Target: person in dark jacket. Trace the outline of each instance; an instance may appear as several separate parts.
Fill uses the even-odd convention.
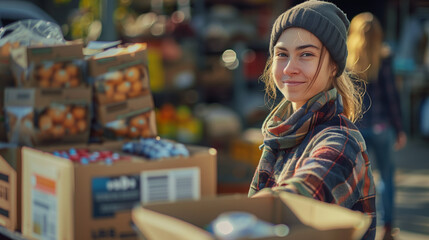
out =
[[[249,197],[261,197],[285,191],[307,196],[314,199],[338,205],[367,214],[372,217],[372,223],[362,239],[374,239],[376,223],[375,190],[373,177],[364,139],[354,123],[362,114],[362,90],[344,70],[346,65],[347,53],[346,41],[349,22],[344,12],[335,5],[328,2],[310,0],[297,5],[281,14],[274,23],[271,34],[269,50],[270,55],[261,79],[265,81],[267,94],[275,100],[277,90],[283,95],[281,100],[266,118],[262,127],[264,139],[262,146],[262,154],[249,189]]]
[[[400,104],[398,91],[396,87],[391,54],[389,49],[383,43],[383,33],[381,25],[378,19],[371,12],[364,12],[357,15],[352,19],[347,43],[349,55],[347,60],[346,67],[356,73],[356,77],[366,81],[366,90],[363,103],[365,112],[361,120],[357,124],[364,137],[369,151],[374,153],[375,166],[378,170],[380,174],[380,180],[377,185],[377,192],[381,200],[378,208],[377,208],[383,222],[385,233],[383,239],[385,240],[394,239],[392,231],[394,212],[395,181],[394,183],[395,164],[393,157],[393,151],[401,149],[405,146],[407,139],[405,132],[403,128]]]

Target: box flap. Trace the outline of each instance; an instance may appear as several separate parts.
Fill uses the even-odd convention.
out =
[[[143,43],[139,44],[134,44],[126,48],[118,47],[120,48],[112,48],[89,58],[88,62],[89,68],[89,74],[92,78],[108,72],[114,71],[136,65],[142,64],[147,65],[147,44]]]
[[[299,219],[304,224],[320,230],[327,230],[335,228],[354,228],[353,239],[360,239],[368,228],[371,222],[371,218],[363,213],[345,208],[338,205],[317,201],[313,199],[295,194],[284,192],[280,193],[281,199]]]
[[[180,221],[176,218],[171,217],[167,215],[158,213],[141,207],[137,207],[132,210],[132,220],[139,230],[143,232],[145,237],[152,240],[160,239],[194,240],[211,240],[213,239],[212,235],[200,228],[196,226],[184,221]]]
[[[278,197],[250,198],[245,195],[237,194],[203,198],[197,201],[183,201],[172,203],[160,203],[144,204],[140,207],[136,207],[132,213],[132,218],[142,235],[152,240],[164,239],[168,236],[181,239],[215,239],[203,228],[214,220],[219,214],[230,211],[244,211],[253,214],[262,220],[276,224],[283,223],[287,224],[291,229],[289,235],[282,238],[276,237],[263,239],[315,239],[315,235],[319,239],[360,239],[368,227],[371,220],[363,214],[332,204],[325,203],[291,193],[282,194]],[[181,228],[181,231],[173,232],[175,228]],[[165,227],[168,221],[168,229]]]

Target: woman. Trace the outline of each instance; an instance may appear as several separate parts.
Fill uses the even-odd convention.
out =
[[[282,93],[283,99],[267,117],[263,124],[262,130],[264,137],[263,152],[249,190],[249,197],[261,197],[283,191],[291,192],[322,201],[339,205],[368,214],[372,217],[372,222],[363,239],[375,239],[375,191],[364,139],[354,124],[361,114],[361,92],[344,71],[347,55],[346,39],[349,22],[345,14],[332,3],[317,1],[306,1],[288,10],[279,16],[273,25],[270,42],[270,56],[262,78],[265,82],[267,93],[275,99],[277,90]]]
[[[398,91],[395,85],[395,80],[392,68],[392,59],[387,48],[383,44],[383,33],[382,28],[377,18],[372,14],[368,12],[364,12],[355,16],[351,22],[348,41],[347,42],[349,56],[346,64],[347,68],[353,70],[359,78],[364,79],[367,83],[367,89],[364,99],[364,108],[366,111],[362,118],[357,124],[368,146],[368,150],[374,152],[375,165],[380,173],[380,180],[377,187],[377,192],[381,198],[379,212],[384,225],[385,233],[383,240],[393,239],[392,230],[394,207],[394,193],[395,187],[394,180],[395,164],[393,160],[393,149],[399,150],[405,145],[407,140],[406,135],[403,129]]]

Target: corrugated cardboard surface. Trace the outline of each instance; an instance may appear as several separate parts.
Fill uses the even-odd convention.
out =
[[[19,151],[20,147],[8,147],[4,148],[0,147],[0,225],[4,226],[11,231],[20,230],[21,228],[21,163]]]
[[[198,201],[187,201],[172,203],[147,204],[134,208],[132,212],[133,221],[145,239],[153,240],[170,239],[207,239],[214,240],[213,236],[202,228],[212,222],[219,214],[230,211],[242,211],[252,213],[262,220],[277,224],[282,223],[287,224],[290,228],[290,234],[282,239],[353,239],[359,239],[364,234],[370,223],[370,218],[361,213],[349,210],[339,206],[325,203],[290,193],[282,193],[279,197],[249,198],[245,195],[229,195],[212,198],[204,198]],[[263,239],[280,239],[279,237]]]
[[[190,157],[180,157],[163,159],[159,161],[144,161],[139,157],[135,157],[129,162],[119,162],[112,165],[98,164],[81,165],[77,164],[73,165],[70,161],[33,149],[24,147],[23,152],[23,206],[23,235],[27,237],[34,237],[34,220],[35,207],[32,202],[34,190],[31,179],[40,175],[48,179],[54,180],[57,192],[55,194],[57,206],[57,239],[95,239],[99,238],[118,239],[137,239],[136,233],[131,227],[131,209],[115,212],[114,216],[96,217],[93,206],[94,198],[94,189],[92,183],[95,179],[110,177],[130,176],[159,169],[170,170],[184,169],[194,167],[199,168],[200,176],[200,196],[214,196],[216,192],[217,175],[216,164],[216,150],[203,147],[187,146],[191,153]],[[121,146],[120,142],[114,142],[101,145],[94,145],[88,146],[93,150],[97,149],[114,150]]]

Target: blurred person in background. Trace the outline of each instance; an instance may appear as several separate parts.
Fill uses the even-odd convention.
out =
[[[395,181],[394,183],[395,167],[395,163],[393,157],[393,151],[398,150],[404,147],[407,141],[406,135],[403,129],[400,105],[399,94],[395,84],[395,77],[393,72],[392,59],[389,48],[383,44],[383,33],[382,28],[378,20],[372,13],[366,12],[356,15],[351,21],[347,43],[349,55],[347,61],[346,68],[355,73],[357,78],[362,79],[366,82],[366,89],[363,104],[364,113],[363,117],[357,124],[366,142],[369,152],[374,154],[375,166],[381,175],[377,185],[377,194],[381,199],[378,203],[377,207],[380,218],[384,224],[385,232],[383,239],[395,239],[392,235],[392,230],[394,215]]]
[[[270,55],[261,79],[265,82],[267,95],[275,99],[277,90],[283,95],[282,99],[266,118],[262,127],[264,139],[262,147],[263,151],[249,190],[249,197],[261,197],[274,195],[283,191],[294,193],[368,214],[373,219],[362,239],[374,239],[376,222],[375,189],[370,165],[363,137],[353,122],[360,118],[362,107],[362,91],[344,71],[347,57],[347,48],[346,43],[349,21],[343,11],[332,3],[321,1],[307,1],[293,7],[280,15],[274,23],[271,34],[269,51]]]

